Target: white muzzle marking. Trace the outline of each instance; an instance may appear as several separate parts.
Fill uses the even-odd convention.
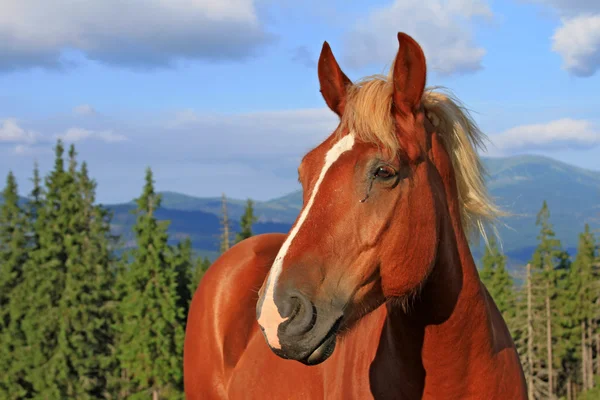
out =
[[[353,133],[351,132],[336,143],[326,154],[323,167],[309,199],[296,224],[291,231],[279,251],[270,271],[267,282],[267,286],[263,298],[258,323],[262,327],[268,343],[272,348],[281,349],[277,332],[279,325],[287,319],[281,316],[274,301],[274,291],[279,275],[281,274],[283,262],[287,252],[294,238],[306,219],[310,211],[321,184],[327,172],[343,153],[352,149],[355,141]]]

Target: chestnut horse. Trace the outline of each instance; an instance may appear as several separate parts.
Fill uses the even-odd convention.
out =
[[[184,351],[184,382],[187,399],[449,399],[513,400],[527,398],[526,384],[518,355],[505,322],[478,275],[468,242],[469,236],[480,232],[499,215],[485,188],[482,166],[476,150],[484,137],[458,101],[440,91],[426,89],[426,61],[422,49],[409,35],[398,33],[399,49],[389,76],[374,76],[354,84],[340,69],[326,41],[317,66],[321,92],[328,107],[341,118],[337,129],[323,142],[304,156],[298,171],[303,190],[303,207],[289,234],[265,234],[246,239],[226,252],[210,267],[196,291],[189,312]]]

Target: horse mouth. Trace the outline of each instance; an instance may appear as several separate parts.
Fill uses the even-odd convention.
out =
[[[309,366],[320,364],[329,358],[335,349],[337,337],[337,333],[341,324],[342,318],[340,317],[333,325],[321,341],[316,347],[308,356],[303,359],[299,360],[302,363]]]

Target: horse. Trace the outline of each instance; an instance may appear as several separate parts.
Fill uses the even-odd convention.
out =
[[[188,400],[205,399],[527,399],[527,387],[519,357],[505,321],[480,278],[468,243],[471,237],[481,238],[502,213],[486,191],[484,167],[477,152],[486,138],[460,101],[446,89],[426,86],[426,59],[421,47],[410,35],[398,32],[398,51],[387,76],[375,75],[353,83],[340,68],[327,41],[323,45],[317,66],[321,93],[329,109],[339,116],[338,128],[302,158],[298,171],[304,199],[299,215],[288,234],[261,234],[240,242],[220,256],[207,271],[193,297],[188,317],[184,347],[184,390]]]

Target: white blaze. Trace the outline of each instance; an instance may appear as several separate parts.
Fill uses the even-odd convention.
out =
[[[274,301],[274,289],[278,278],[282,270],[283,261],[290,246],[294,238],[306,219],[310,211],[321,184],[328,170],[339,158],[343,153],[351,149],[354,144],[354,136],[351,132],[336,143],[326,154],[323,167],[309,199],[297,222],[289,234],[279,251],[270,271],[262,303],[258,322],[263,329],[268,342],[273,348],[279,349],[281,348],[277,332],[279,325],[286,320],[281,316]]]

